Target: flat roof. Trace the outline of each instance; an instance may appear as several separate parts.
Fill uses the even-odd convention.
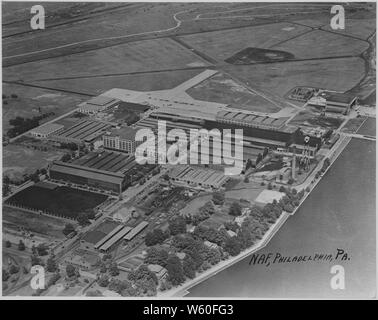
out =
[[[148,223],[147,221],[142,221],[128,233],[124,236],[124,239],[127,240],[131,240],[133,238],[146,227],[147,227]]]
[[[55,123],[46,123],[31,130],[31,132],[33,132],[39,134],[48,134],[64,128],[64,125],[59,124]]]
[[[113,129],[110,134],[106,134],[106,136],[110,136],[114,137],[118,136],[120,138],[125,140],[129,140],[133,141],[135,140],[135,136],[138,130],[134,128],[130,127],[122,127],[119,129]]]
[[[124,176],[123,174],[114,172],[107,172],[81,166],[75,165],[71,163],[67,163],[59,161],[54,161],[50,169],[51,171],[78,176],[85,177],[83,178],[93,179],[97,180],[104,181],[116,184],[120,184],[123,182]]]
[[[98,172],[110,174],[111,173],[121,173],[128,170],[136,164],[134,155],[127,155],[115,152],[109,151],[103,151],[101,152],[92,152],[72,162],[71,164],[81,167],[90,168],[98,171]]]
[[[350,94],[342,93],[327,93],[325,96],[327,102],[335,102],[340,103],[351,104],[356,98],[356,96]]]
[[[91,100],[86,101],[87,104],[90,104],[100,106],[104,106],[108,104],[116,101],[116,99],[109,97],[101,95],[98,96],[90,99]]]
[[[124,227],[107,240],[102,246],[100,246],[99,250],[107,251],[112,245],[116,243],[120,240],[132,230],[132,228],[127,226],[124,226]]]

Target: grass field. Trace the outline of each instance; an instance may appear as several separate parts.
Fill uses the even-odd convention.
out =
[[[345,29],[343,30],[335,30],[335,32],[342,34],[347,34],[358,37],[362,39],[366,39],[375,31],[376,27],[376,20],[374,19],[348,19],[348,17],[346,17],[345,24]],[[321,29],[328,30],[332,30],[329,24],[328,24]]]
[[[349,119],[347,123],[342,127],[341,131],[343,132],[350,133],[354,133],[360,128],[363,123],[367,118],[368,117],[358,117],[360,118],[355,118]]]
[[[350,58],[346,59],[334,59],[314,61],[289,62],[264,65],[233,66],[232,71],[238,74],[239,77],[246,80],[246,84],[256,88],[260,88],[268,92],[274,93],[282,97],[293,88],[299,86],[306,86],[320,88],[324,88],[337,91],[346,91],[350,89],[358,83],[364,75],[364,61],[359,58]]]
[[[18,229],[16,228],[22,227],[32,232],[47,236],[50,236],[56,238],[64,238],[62,231],[65,225],[64,221],[60,219],[48,216],[43,216],[31,213],[25,212],[21,210],[4,206],[2,213],[4,223],[4,227]]]
[[[53,214],[71,218],[76,218],[79,213],[92,209],[106,200],[107,196],[102,195],[80,190],[78,190],[66,187],[58,187],[53,190],[41,187],[31,186],[17,193],[8,199],[9,203],[14,203],[38,210],[45,210],[50,212]]]
[[[9,145],[3,147],[3,173],[14,179],[20,178],[23,174],[27,173],[31,173],[40,168],[46,167],[49,162],[55,160],[59,159],[64,153],[63,151],[49,151],[45,152],[31,149],[16,145]]]
[[[236,82],[228,76],[221,73],[218,73],[212,77],[187,90],[187,93],[195,99],[229,104],[231,108],[243,109],[243,110],[263,112],[271,113],[278,112],[280,109],[275,105],[262,97],[255,94]]]
[[[332,33],[316,30],[295,38],[279,45],[275,45],[271,48],[291,53],[298,59],[303,59],[340,56],[354,55],[358,55],[368,48],[368,43],[360,40]]]
[[[369,135],[376,136],[376,120],[375,118],[371,118],[369,117],[360,128],[357,132],[359,134]]]
[[[145,73],[139,74],[91,77],[87,77],[75,79],[49,80],[43,81],[34,81],[33,83],[40,85],[48,84],[50,87],[59,89],[70,90],[74,90],[79,88],[81,92],[96,95],[113,88],[120,88],[141,91],[149,91],[170,89],[188,80],[201,72],[202,70],[189,70],[168,71]]]
[[[9,120],[18,116],[29,118],[39,115],[39,107],[42,113],[55,112],[54,118],[76,108],[79,103],[89,98],[87,97],[79,95],[54,91],[50,90],[3,83],[3,93],[10,98],[5,99],[8,103],[3,105],[2,113],[3,117],[3,132],[9,129]],[[15,99],[9,97],[11,94],[15,94],[19,97]],[[45,120],[51,120],[49,118]]]
[[[287,39],[300,34],[310,29],[311,28],[291,24],[289,23],[278,23],[259,26],[257,26],[239,29],[235,29],[211,32],[182,36],[179,38],[196,49],[220,61],[223,61],[238,52],[248,47],[268,48],[273,45]]]
[[[80,76],[101,75],[105,74],[147,71],[154,70],[175,69],[189,67],[205,66],[208,64],[190,51],[184,48],[169,38],[140,41],[97,50],[68,56],[53,58],[41,61],[37,61],[5,68],[3,71],[3,79],[21,79],[27,81],[38,79]]]

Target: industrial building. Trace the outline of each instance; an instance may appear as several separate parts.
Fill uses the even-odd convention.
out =
[[[180,185],[190,186],[194,188],[213,189],[218,189],[226,183],[229,178],[219,171],[188,166],[175,166],[169,174],[171,181]]]
[[[99,121],[91,120],[83,120],[78,122],[72,126],[54,134],[55,135],[51,135],[50,139],[57,142],[70,143],[89,143],[93,141],[97,138],[101,136],[105,133],[107,129],[111,127],[111,125],[107,123]]]
[[[148,226],[148,222],[144,221],[140,222],[136,227],[132,227],[122,224],[117,223],[110,220],[105,220],[105,222],[91,231],[90,231],[84,235],[80,242],[80,248],[85,250],[97,252],[108,252],[114,249],[119,242],[123,240],[130,241],[145,228]]]
[[[78,110],[79,112],[90,115],[94,115],[98,113],[106,110],[119,104],[120,102],[119,100],[101,95],[100,95],[80,104],[79,103]]]
[[[50,179],[66,181],[80,185],[86,185],[88,186],[111,191],[117,194],[120,194],[128,184],[127,172],[136,166],[136,164],[134,156],[128,156],[113,152],[103,151],[101,152],[93,152],[88,154],[83,157],[71,162],[54,161],[49,168],[49,173]]]
[[[355,105],[357,101],[357,97],[352,95],[339,93],[331,93],[333,94],[329,94],[325,95],[326,101],[325,111],[327,112],[331,112],[340,113],[345,115],[349,114],[351,108]]]
[[[53,123],[45,123],[47,124],[43,124],[31,130],[30,133],[33,136],[37,138],[41,138],[45,139],[54,134],[58,134],[58,133],[63,131],[64,130],[64,126],[59,124]]]
[[[135,136],[137,131],[137,129],[130,127],[121,127],[121,128],[108,131],[104,134],[103,139],[103,148],[110,150],[114,150],[122,152],[129,154],[134,154],[137,144],[135,140]]]

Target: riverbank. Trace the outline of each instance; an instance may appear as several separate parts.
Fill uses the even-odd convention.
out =
[[[175,297],[183,297],[189,293],[189,289],[222,271],[223,270],[237,263],[254,253],[264,248],[284,224],[291,215],[294,215],[324,176],[351,140],[349,136],[345,136],[340,138],[332,148],[327,155],[330,161],[330,165],[326,169],[322,176],[314,180],[316,173],[323,165],[324,160],[319,162],[318,166],[313,171],[311,175],[301,185],[296,186],[297,190],[310,188],[309,192],[306,192],[299,204],[291,214],[284,212],[281,215],[277,220],[264,235],[261,240],[250,248],[242,252],[238,255],[227,260],[221,262],[215,266],[203,272],[195,278],[178,287],[176,287],[164,292],[159,292],[157,296],[160,298]]]

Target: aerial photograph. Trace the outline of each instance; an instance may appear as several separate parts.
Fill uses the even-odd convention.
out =
[[[71,2],[2,1],[2,260],[2,296],[14,299],[32,297],[126,299],[141,297],[156,299],[198,298],[299,299],[374,299],[376,292],[376,2]]]

